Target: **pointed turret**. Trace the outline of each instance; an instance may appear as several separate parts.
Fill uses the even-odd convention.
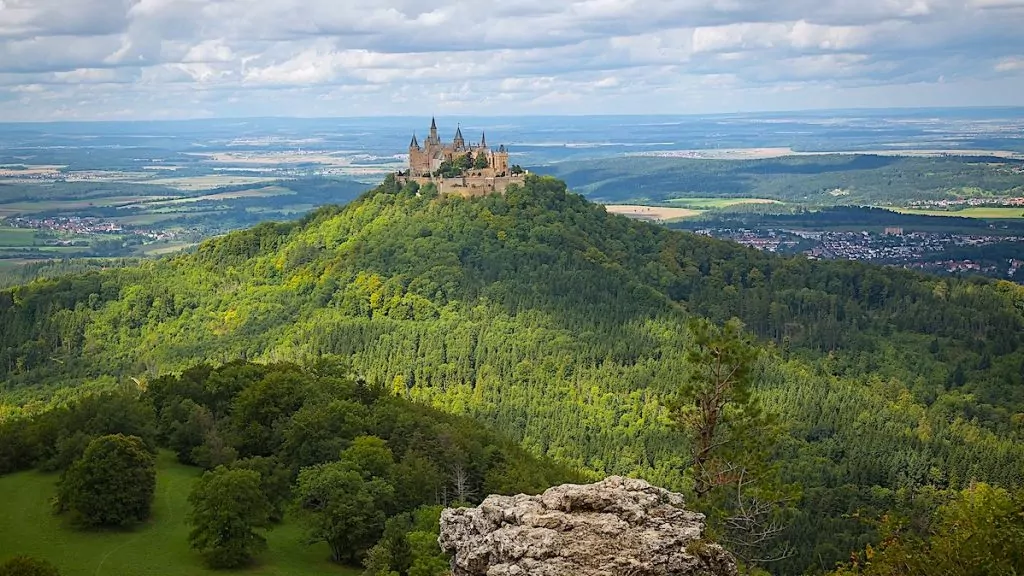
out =
[[[419,149],[420,147],[416,136],[414,132],[409,148],[414,149]]]
[[[465,143],[464,138],[461,132],[461,126],[458,126],[453,142],[455,149],[460,149],[464,148]]]
[[[481,143],[482,144],[480,144],[482,148],[487,148],[485,132],[482,132]]]
[[[430,134],[428,138],[429,143],[433,144],[437,144],[440,142],[438,137],[437,130],[436,120],[432,117],[431,125],[430,130]]]

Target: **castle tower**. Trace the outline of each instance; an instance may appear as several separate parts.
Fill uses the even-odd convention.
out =
[[[465,142],[463,136],[461,132],[461,126],[459,126],[455,135],[453,142],[453,148],[456,150],[461,150],[465,148]]]
[[[437,131],[436,120],[432,117],[430,132],[428,139],[428,144],[439,144],[440,142]]]
[[[509,155],[505,146],[501,145],[496,153],[494,152],[492,164],[496,174],[507,174],[509,171]]]
[[[415,176],[419,174],[423,171],[423,153],[415,133],[414,132],[409,147],[409,163],[410,175]]]
[[[487,149],[486,138],[485,132],[482,132],[481,142],[480,143],[480,147],[484,149]]]

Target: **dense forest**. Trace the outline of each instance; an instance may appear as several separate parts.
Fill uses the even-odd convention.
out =
[[[883,538],[883,527],[868,520],[889,516],[920,520],[978,481],[1015,490],[1024,480],[1024,289],[1009,282],[935,277],[850,262],[819,262],[773,255],[608,214],[551,178],[533,176],[502,196],[432,198],[389,180],[344,208],[324,207],[293,223],[268,223],[204,243],[194,253],[123,268],[41,280],[0,293],[0,374],[5,386],[0,419],[23,419],[43,405],[206,362],[256,360],[310,365],[323,355],[340,355],[366,381],[396,396],[475,418],[521,443],[530,452],[584,472],[633,474],[674,489],[693,492],[687,434],[674,422],[673,408],[693,371],[690,318],[704,317],[717,326],[737,317],[758,343],[749,374],[767,442],[750,452],[765,456],[759,495],[772,503],[772,541],[742,543],[755,549],[746,557],[776,574],[822,573]],[[717,502],[705,503],[714,533],[734,540]]]
[[[663,201],[676,198],[699,197],[741,197],[764,198],[811,205],[901,205],[918,200],[940,200],[955,197],[999,197],[1024,195],[1021,179],[1024,161],[998,158],[953,156],[942,157],[882,156],[866,154],[824,154],[750,160],[733,160],[645,157],[640,156],[594,160],[568,161],[541,168],[541,172],[564,179],[570,187],[596,200],[608,202],[639,201]]]
[[[148,519],[154,490],[153,458],[158,448],[173,451],[179,462],[207,470],[190,493],[190,543],[211,568],[234,568],[247,565],[266,547],[261,533],[288,517],[303,525],[307,543],[326,541],[334,561],[356,566],[366,563],[370,576],[411,573],[420,576],[441,576],[448,567],[436,543],[440,510],[442,506],[475,503],[488,493],[536,493],[550,485],[578,479],[578,475],[554,463],[533,458],[519,446],[463,417],[451,416],[395,396],[383,388],[352,377],[346,364],[335,358],[323,358],[306,367],[282,363],[265,365],[236,361],[217,367],[197,365],[182,372],[28,409],[26,416],[0,422],[0,475],[32,467],[61,473],[55,500],[58,511],[69,515],[75,528],[130,527]],[[433,546],[415,547],[416,532],[423,532]],[[424,525],[416,519],[433,518]]]

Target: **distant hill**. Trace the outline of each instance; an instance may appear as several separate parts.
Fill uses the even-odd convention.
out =
[[[902,205],[917,200],[940,200],[955,197],[991,197],[1024,196],[1024,187],[1021,183],[1024,161],[991,157],[904,157],[863,154],[821,154],[750,160],[726,160],[640,156],[562,162],[538,168],[539,172],[564,179],[571,188],[594,200],[610,202],[637,201],[664,201],[676,198],[729,197],[764,198],[805,204],[826,205],[858,204],[863,205],[895,204]]]
[[[345,207],[324,207],[293,223],[267,223],[203,243],[194,253],[123,268],[46,280],[0,293],[0,371],[9,405],[53,395],[68,385],[99,386],[110,376],[124,380],[209,361],[237,359],[303,362],[326,353],[346,355],[360,374],[394,393],[483,421],[516,439],[533,452],[597,472],[638,475],[669,488],[686,489],[684,438],[669,424],[663,403],[681,380],[686,318],[697,315],[720,322],[737,315],[760,339],[766,354],[758,368],[759,395],[787,432],[777,455],[784,480],[801,487],[786,532],[799,553],[778,565],[783,574],[830,567],[876,535],[854,516],[904,507],[908,495],[926,486],[957,490],[975,479],[1015,487],[1024,479],[1024,289],[1011,283],[940,278],[848,262],[818,262],[768,255],[728,243],[611,215],[551,178],[532,176],[506,194],[473,199],[416,197],[390,180]]]

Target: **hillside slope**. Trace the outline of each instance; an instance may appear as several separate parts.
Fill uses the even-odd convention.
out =
[[[572,188],[596,200],[611,202],[643,200],[664,201],[676,198],[727,197],[765,198],[814,205],[901,205],[914,200],[940,200],[963,196],[1013,197],[1022,194],[1020,174],[1021,161],[987,157],[904,157],[863,154],[790,155],[778,158],[738,160],[633,156],[595,160],[572,160],[539,168],[542,172],[564,179]]]
[[[735,245],[617,217],[571,193],[557,180],[535,177],[506,195],[475,199],[418,197],[389,181],[344,208],[326,207],[295,223],[264,225],[204,243],[196,253],[128,268],[46,281],[0,293],[0,369],[10,402],[25,401],[72,382],[102,385],[103,377],[140,377],[206,360],[251,359],[303,361],[325,353],[347,355],[358,372],[400,394],[493,424],[535,452],[602,473],[636,474],[668,487],[685,489],[683,437],[669,424],[663,403],[684,374],[685,318],[696,313],[719,322],[738,315],[765,343],[767,353],[758,370],[764,406],[781,417],[789,436],[776,455],[786,480],[804,488],[789,533],[800,552],[784,569],[794,573],[810,566],[828,567],[868,540],[871,530],[845,514],[889,510],[921,486],[956,489],[975,479],[1016,486],[1024,479],[1024,352],[1024,290],[1013,284],[939,278],[845,262],[814,262],[770,256]]]

